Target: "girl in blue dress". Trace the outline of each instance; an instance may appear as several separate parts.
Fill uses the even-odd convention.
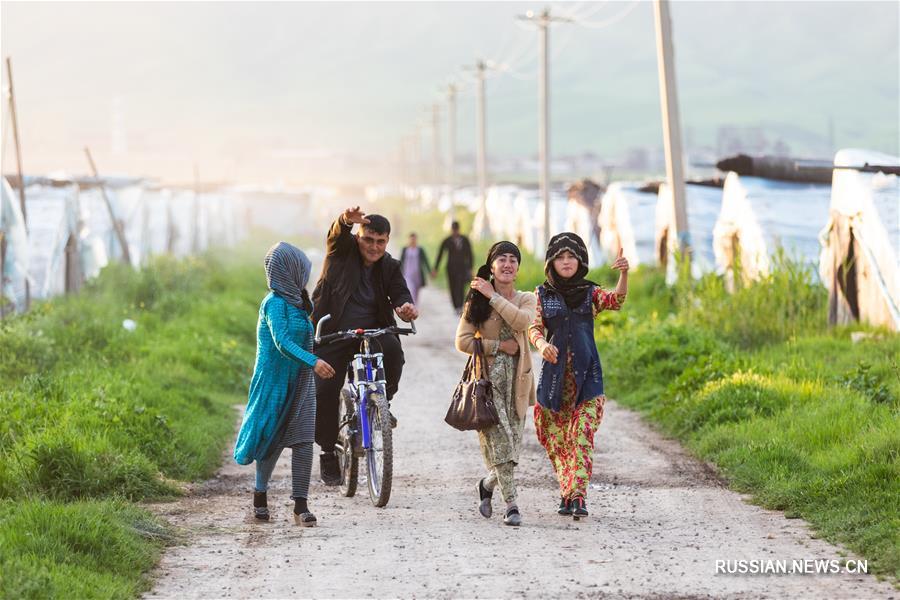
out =
[[[260,307],[257,329],[257,355],[245,413],[234,451],[234,459],[240,464],[256,463],[256,482],[253,500],[254,514],[257,519],[268,520],[267,495],[268,483],[282,449],[292,447],[292,492],[294,520],[300,526],[316,526],[317,519],[309,510],[307,501],[312,463],[316,414],[315,373],[324,379],[334,376],[333,367],[312,354],[314,331],[310,316],[313,307],[306,289],[310,276],[311,262],[301,250],[285,242],[279,242],[268,251],[265,260],[265,271],[269,290]]]

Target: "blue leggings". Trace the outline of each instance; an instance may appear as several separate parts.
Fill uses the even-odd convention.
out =
[[[310,480],[313,457],[313,442],[305,442],[292,446],[292,458],[291,462],[292,478],[292,499],[308,498]],[[284,448],[274,451],[268,458],[256,462],[256,479],[255,492],[267,492],[268,484],[277,462]]]

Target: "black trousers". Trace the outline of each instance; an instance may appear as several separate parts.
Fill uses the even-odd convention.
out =
[[[471,271],[463,268],[455,269],[448,268],[448,283],[450,290],[452,303],[455,309],[462,309],[466,293],[467,284],[472,280]]]
[[[323,451],[333,451],[338,436],[338,404],[340,391],[346,381],[347,369],[353,359],[354,354],[359,353],[360,344],[359,340],[346,340],[324,346],[316,351],[317,356],[331,365],[335,370],[335,376],[330,379],[322,379],[316,376],[316,385],[317,405],[315,441]],[[397,392],[405,359],[398,335],[386,334],[371,342],[373,352],[381,351],[384,357],[387,400],[391,400]]]

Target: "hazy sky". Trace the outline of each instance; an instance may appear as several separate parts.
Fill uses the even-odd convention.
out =
[[[82,146],[90,145],[103,170],[187,179],[196,160],[203,175],[248,180],[295,179],[328,156],[350,154],[371,158],[396,155],[399,139],[426,118],[425,106],[442,99],[437,87],[452,80],[467,81],[460,68],[479,56],[513,64],[515,73],[498,75],[488,82],[488,144],[491,155],[528,155],[537,152],[536,33],[513,17],[546,3],[519,2],[293,3],[284,2],[46,3],[2,2],[2,53],[12,57],[26,172],[85,171]],[[830,121],[836,146],[863,146],[898,154],[899,91],[898,2],[674,2],[673,23],[683,122],[692,146],[713,145],[720,125],[761,126],[804,155],[825,151]],[[553,153],[595,152],[614,159],[631,146],[659,146],[661,136],[652,5],[646,2],[552,3],[553,11],[581,16],[587,25],[557,25],[552,31]],[[474,151],[474,98],[471,89],[459,97],[459,153]],[[13,171],[8,110],[3,106],[3,172]]]

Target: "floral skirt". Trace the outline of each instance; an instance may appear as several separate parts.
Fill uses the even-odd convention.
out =
[[[599,396],[586,400],[575,408],[576,383],[571,358],[566,367],[561,411],[555,412],[538,404],[534,408],[534,420],[538,439],[546,451],[558,479],[561,497],[567,499],[579,497],[586,498],[592,470],[592,459],[594,443],[594,436],[602,421],[605,401],[605,396]]]

